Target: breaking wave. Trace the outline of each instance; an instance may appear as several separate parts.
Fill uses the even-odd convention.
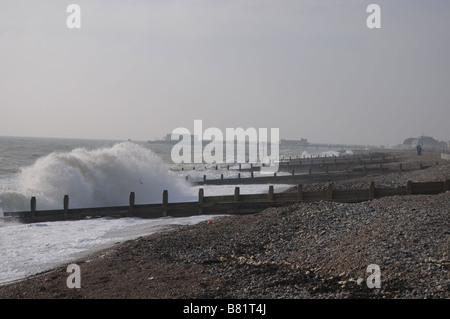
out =
[[[172,202],[190,200],[190,196],[183,192],[187,187],[184,181],[172,174],[164,162],[150,150],[131,142],[122,142],[111,147],[92,150],[78,148],[69,152],[61,153],[54,152],[37,160],[33,165],[22,168],[13,185],[0,191],[0,212],[30,210],[30,196],[35,196],[37,200],[37,210],[63,208],[63,195],[69,195],[70,207],[76,208],[127,205],[130,192],[135,192],[135,204],[154,203],[160,203],[162,199],[162,193],[166,188],[169,193],[169,200]]]

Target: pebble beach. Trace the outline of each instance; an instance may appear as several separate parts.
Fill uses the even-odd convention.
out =
[[[256,214],[219,217],[190,226],[176,226],[168,230],[122,243],[73,262],[81,266],[82,284],[81,289],[67,289],[67,265],[59,267],[14,283],[0,286],[0,298],[102,298],[213,299],[341,299],[345,298],[382,299],[448,299],[450,295],[449,259],[450,235],[450,191],[436,195],[391,196],[360,203],[342,203],[329,201],[301,202],[278,208],[270,208]],[[406,166],[421,163],[427,167],[421,170],[397,172],[380,175],[376,173],[358,179],[341,181],[334,184],[336,189],[366,188],[371,180],[378,187],[404,186],[407,181],[442,181],[450,178],[450,162],[440,159],[438,154],[425,154],[421,156],[407,154],[398,159]],[[376,265],[380,268],[379,288],[368,285],[371,273],[367,271],[368,265]],[[304,190],[321,189],[327,185],[319,183],[304,185]]]

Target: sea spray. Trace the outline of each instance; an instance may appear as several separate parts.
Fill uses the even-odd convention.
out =
[[[117,143],[111,147],[92,150],[78,148],[68,152],[55,152],[38,159],[33,165],[23,168],[18,175],[16,185],[11,189],[0,194],[0,206],[3,211],[29,210],[29,203],[31,196],[35,196],[37,200],[37,209],[54,209],[61,208],[64,195],[69,195],[71,208],[127,205],[130,192],[135,192],[135,204],[154,203],[161,202],[163,189],[168,189],[170,202],[192,200],[192,196],[183,192],[187,187],[184,181],[171,174],[165,163],[150,150],[131,142]]]

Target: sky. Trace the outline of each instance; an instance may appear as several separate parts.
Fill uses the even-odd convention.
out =
[[[76,0],[0,0],[0,136],[21,136],[148,140],[161,137],[182,126],[193,132],[194,120],[202,120],[203,128],[215,127],[224,131],[228,128],[279,128],[280,138],[293,139],[307,138],[310,142],[379,145],[395,145],[407,138],[424,134],[445,141],[450,140],[450,18],[450,0],[428,0],[365,1],[357,0]],[[73,2],[81,7],[81,29],[67,28],[67,6]],[[377,3],[381,9],[381,28],[367,28],[367,5]]]

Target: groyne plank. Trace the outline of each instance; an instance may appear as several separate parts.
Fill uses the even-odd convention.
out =
[[[344,202],[360,202],[382,197],[400,195],[437,194],[450,190],[450,180],[445,181],[421,182],[408,182],[405,186],[392,188],[376,188],[373,181],[364,189],[335,190],[331,182],[326,189],[315,191],[304,191],[300,183],[295,191],[279,193],[273,193],[273,186],[269,186],[268,192],[261,194],[240,194],[239,187],[236,187],[234,195],[224,196],[203,196],[203,191],[199,190],[199,201],[168,203],[168,193],[164,190],[163,203],[136,205],[130,194],[130,206],[79,208],[71,209],[68,205],[68,195],[64,197],[64,207],[59,210],[37,210],[37,199],[33,196],[30,203],[30,211],[14,212],[4,212],[4,221],[17,220],[25,223],[83,219],[104,217],[117,218],[128,217],[151,218],[160,218],[165,216],[184,217],[202,214],[245,214],[254,213],[269,207],[277,207],[297,202],[306,202],[326,200]]]

